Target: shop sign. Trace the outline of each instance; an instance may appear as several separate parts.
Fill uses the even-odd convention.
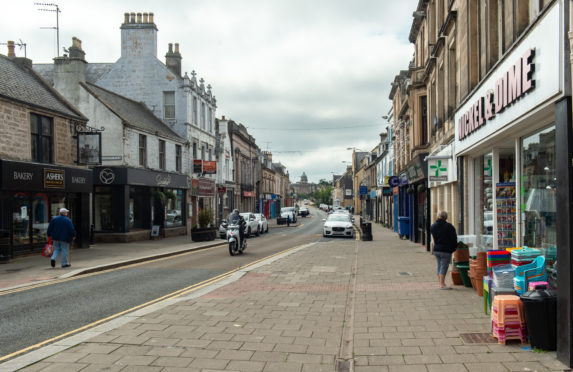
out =
[[[375,199],[376,197],[376,190],[371,190],[370,193],[370,197],[371,199]]]
[[[56,167],[44,168],[42,165],[20,162],[4,160],[0,162],[2,188],[8,190],[29,191],[56,190],[64,190],[67,192],[93,192],[93,181],[92,170],[64,167]]]
[[[367,195],[368,193],[368,187],[366,186],[359,186],[359,195]]]
[[[215,185],[214,181],[205,179],[199,179],[199,196],[204,197],[209,197],[214,196],[215,189]]]
[[[197,179],[192,179],[191,182],[191,195],[194,196],[199,196],[199,180]]]
[[[382,195],[385,196],[392,196],[393,194],[393,189],[390,187],[383,187],[382,191]]]
[[[352,189],[345,189],[345,195],[348,196],[352,196]]]
[[[218,187],[217,190],[218,194],[225,194],[226,192],[226,188],[224,187]]]
[[[507,55],[480,85],[475,89],[475,93],[462,105],[455,115],[455,145],[456,155],[464,154],[469,148],[488,139],[506,127],[520,124],[519,119],[539,106],[559,97],[563,93],[565,81],[563,70],[562,46],[565,38],[560,13],[562,2],[554,2],[550,9],[549,8],[520,41]]]
[[[243,196],[246,197],[255,197],[255,192],[253,191],[243,191]]]
[[[216,161],[203,161],[203,174],[216,174]]]
[[[277,199],[277,195],[275,194],[271,194],[271,200],[273,200]]]
[[[533,75],[535,68],[533,61],[535,54],[535,49],[528,49],[523,55],[518,58],[514,64],[497,79],[494,89],[488,90],[485,95],[480,97],[470,106],[468,110],[459,117],[457,122],[458,128],[457,134],[460,141],[470,135],[491,120],[498,114],[511,105],[528,92],[535,88],[535,81]]]
[[[51,169],[44,168],[44,188],[51,189],[65,189],[65,170]]]
[[[390,176],[384,176],[383,186],[384,185],[389,185],[389,180]]]
[[[100,165],[102,161],[101,148],[101,133],[97,132],[78,132],[77,135],[77,158],[79,164],[94,165]]]
[[[402,173],[399,177],[399,185],[402,186],[408,185],[408,175],[406,173]]]
[[[194,160],[193,163],[193,173],[202,173],[203,171],[203,161],[201,160]]]
[[[400,185],[400,181],[399,177],[395,176],[390,176],[388,179],[388,185],[392,187],[395,187]]]
[[[429,172],[429,181],[431,182],[435,181],[440,182],[448,181],[448,170],[446,166],[448,159],[439,159],[435,160],[428,160]]]
[[[399,187],[393,187],[393,195],[399,195]]]

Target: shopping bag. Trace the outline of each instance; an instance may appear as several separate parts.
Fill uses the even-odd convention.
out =
[[[53,253],[54,249],[53,244],[51,239],[49,239],[47,244],[44,247],[42,254],[45,257],[51,257]]]

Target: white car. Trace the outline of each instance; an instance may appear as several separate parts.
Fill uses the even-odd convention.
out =
[[[266,218],[263,214],[257,213],[256,212],[255,217],[259,224],[259,231],[260,233],[264,233],[268,232],[268,223]]]
[[[291,223],[295,223],[297,222],[296,213],[295,207],[283,207],[280,212],[281,216],[281,218],[288,218],[290,222]]]
[[[259,224],[255,217],[254,213],[246,212],[240,214],[244,219],[246,223],[245,232],[246,237],[247,237],[251,236],[254,232],[258,237],[259,233]]]
[[[338,236],[354,238],[354,231],[352,221],[349,215],[342,213],[333,213],[328,216],[324,221],[323,232],[324,237]]]

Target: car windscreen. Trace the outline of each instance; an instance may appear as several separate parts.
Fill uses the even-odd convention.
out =
[[[348,216],[341,214],[331,214],[327,219],[327,221],[333,221],[346,222],[350,222],[350,218]]]

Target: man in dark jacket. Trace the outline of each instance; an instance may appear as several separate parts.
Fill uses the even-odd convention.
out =
[[[54,251],[51,257],[51,267],[55,267],[57,257],[61,254],[61,265],[63,268],[71,266],[68,261],[69,251],[70,245],[76,235],[76,232],[71,220],[67,216],[69,211],[65,208],[61,208],[59,212],[60,214],[52,219],[49,224],[47,232],[47,236],[51,238],[54,246]]]
[[[430,230],[433,238],[434,244],[433,252],[437,261],[437,272],[439,285],[440,289],[450,289],[452,288],[445,285],[445,279],[452,254],[456,250],[457,242],[457,235],[454,226],[447,222],[447,212],[442,211],[438,213],[437,221],[431,225]]]

